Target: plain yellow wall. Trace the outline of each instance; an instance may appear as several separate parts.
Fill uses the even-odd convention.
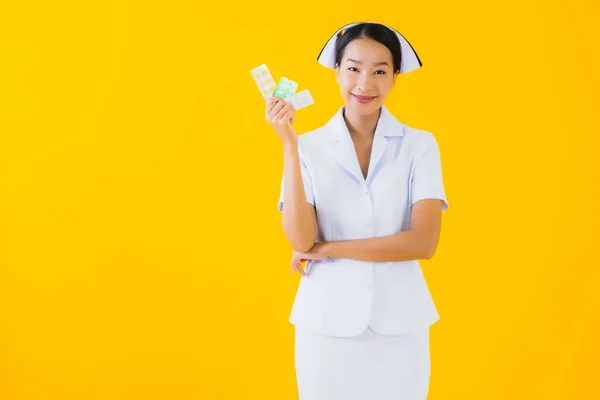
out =
[[[296,399],[293,363],[293,328],[287,321],[299,278],[289,270],[291,250],[282,233],[277,203],[283,158],[280,143],[263,118],[264,103],[248,71],[265,62],[275,77],[287,76],[312,91],[316,104],[297,113],[295,127],[302,133],[326,123],[342,102],[333,74],[315,61],[322,46],[339,26],[359,20],[376,20],[403,31],[423,60],[424,68],[401,77],[386,105],[404,123],[433,132],[439,143],[450,210],[444,214],[442,238],[435,259],[421,263],[442,319],[432,328],[432,374],[430,399],[600,399],[595,370],[600,353],[598,245],[599,127],[599,3],[591,1],[412,1],[267,2],[204,4],[200,1],[22,2],[14,0],[0,3],[0,94],[2,237],[0,276],[0,396],[1,400],[186,399]]]

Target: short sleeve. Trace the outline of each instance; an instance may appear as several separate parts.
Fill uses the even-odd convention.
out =
[[[301,146],[299,143],[299,153],[300,165],[301,173],[303,181],[305,194],[307,202],[314,206],[315,204],[314,196],[312,186],[312,180],[311,178],[304,160],[303,151]],[[282,173],[282,177],[280,187],[280,194],[278,204],[278,210],[283,211],[284,192],[285,188],[284,181],[284,176]]]
[[[411,186],[412,198],[412,204],[420,200],[427,199],[440,199],[443,203],[442,211],[447,210],[449,206],[446,196],[443,181],[439,147],[435,138],[431,133],[428,133],[421,144],[415,159],[415,164],[412,176]]]

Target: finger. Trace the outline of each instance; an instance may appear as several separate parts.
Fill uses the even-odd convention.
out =
[[[285,101],[282,101],[282,107],[279,112],[278,117],[281,116],[282,116],[286,113],[292,111],[292,108],[290,104]]]
[[[266,109],[267,114],[271,111],[274,105],[277,104],[280,99],[278,97],[274,96],[270,98],[269,99],[267,103],[267,111]]]
[[[272,107],[269,111],[265,112],[265,119],[270,122],[271,122],[273,118],[272,113],[272,109],[273,111]]]
[[[284,101],[279,101],[274,105],[268,115],[270,121],[274,121],[276,118],[281,109],[284,107],[285,103]]]
[[[277,102],[277,99],[273,97],[271,97],[267,102],[265,114],[265,118],[270,121],[270,114]]]
[[[306,275],[306,274],[303,268],[301,263],[299,261],[297,265],[297,269],[303,277],[304,276]]]
[[[294,270],[299,272],[300,274],[304,276],[305,274],[304,269],[303,271],[302,265],[300,261],[296,260],[293,264],[294,268]]]
[[[278,115],[277,119],[278,121],[282,121],[283,123],[287,123],[291,124],[293,115],[293,113],[291,110],[287,110],[281,114],[281,116]]]
[[[289,118],[290,124],[294,121],[295,115],[295,109],[292,104],[288,104],[289,114],[290,115],[285,118]]]

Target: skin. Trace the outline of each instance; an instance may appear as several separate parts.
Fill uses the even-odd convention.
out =
[[[265,116],[267,120],[278,135],[282,142],[284,153],[284,184],[286,188],[284,195],[284,206],[282,214],[282,223],[285,236],[294,249],[298,251],[308,252],[313,246],[317,237],[318,229],[315,208],[306,199],[302,177],[298,149],[298,136],[292,125],[295,113],[293,106],[282,99],[277,97],[272,97],[267,103]]]
[[[291,262],[291,270],[307,276],[302,264],[309,260],[320,260],[326,257],[343,258],[374,262],[403,261],[432,258],[437,248],[441,229],[442,202],[438,199],[427,199],[416,202],[411,209],[411,229],[393,235],[365,239],[315,243],[317,233],[316,212],[313,206],[306,202],[300,169],[298,153],[298,137],[292,126],[294,114],[293,107],[281,99],[273,98],[267,104],[267,119],[281,138],[284,150],[284,179],[287,190],[284,195],[283,229],[294,250]],[[396,84],[397,72],[393,70],[392,54],[385,46],[371,39],[363,38],[351,41],[347,46],[340,64],[336,66],[336,79],[346,106],[344,118],[352,138],[363,175],[367,175],[373,139],[381,107]],[[354,95],[374,97],[370,103],[359,103]]]
[[[341,95],[346,105],[346,110],[344,114],[344,118],[354,143],[356,152],[363,175],[367,176],[373,138],[381,107],[396,84],[396,75],[393,70],[393,60],[391,52],[383,45],[371,39],[364,38],[354,40],[347,45],[341,63],[336,66],[336,81],[340,88]],[[360,103],[354,95],[374,97],[370,103]]]

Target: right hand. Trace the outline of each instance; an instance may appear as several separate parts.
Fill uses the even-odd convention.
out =
[[[266,107],[266,113],[265,117],[282,140],[284,142],[297,139],[297,135],[292,125],[294,119],[295,111],[294,107],[283,99],[279,97],[273,96],[268,101]]]

